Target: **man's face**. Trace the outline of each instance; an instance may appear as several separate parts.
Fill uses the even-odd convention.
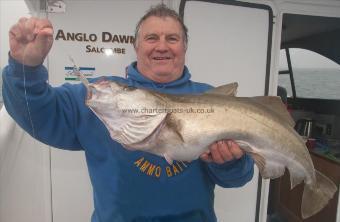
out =
[[[150,16],[141,25],[136,41],[137,66],[138,71],[148,78],[157,82],[164,83],[173,81],[181,77],[184,68],[186,47],[184,41],[184,34],[178,21],[170,17],[159,18],[161,17]]]

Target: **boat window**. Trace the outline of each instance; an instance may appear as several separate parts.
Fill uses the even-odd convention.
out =
[[[340,83],[340,65],[325,57],[319,54],[309,50],[293,48],[294,49],[289,49],[291,64],[297,98],[331,99],[340,100],[340,90],[338,90]],[[291,80],[289,73],[284,70],[288,70],[287,55],[286,50],[280,50],[280,65],[279,86],[285,87],[289,98],[293,96]]]

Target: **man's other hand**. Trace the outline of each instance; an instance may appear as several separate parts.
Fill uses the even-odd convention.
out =
[[[218,164],[222,164],[224,163],[235,159],[239,159],[244,155],[244,151],[239,147],[239,145],[232,140],[221,140],[216,142],[209,146],[209,150],[201,155],[200,158],[204,161],[210,163],[212,162]]]

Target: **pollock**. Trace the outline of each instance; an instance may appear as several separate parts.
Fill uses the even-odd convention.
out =
[[[105,125],[109,132],[112,139],[120,143],[128,149],[149,152],[164,157],[170,164],[173,160],[184,161],[191,161],[197,159],[203,153],[208,150],[208,146],[216,141],[227,139],[233,139],[247,154],[252,156],[263,178],[277,178],[283,175],[286,167],[290,172],[291,189],[298,184],[304,183],[301,212],[303,218],[310,217],[324,208],[335,193],[337,188],[333,182],[315,169],[304,140],[294,131],[294,122],[279,97],[270,96],[248,97],[236,97],[237,83],[221,86],[199,95],[169,95],[143,89],[134,88],[112,81],[106,80],[90,83],[83,79],[87,89],[86,105],[92,110]]]

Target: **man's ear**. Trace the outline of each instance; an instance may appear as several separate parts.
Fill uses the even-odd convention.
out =
[[[135,38],[133,44],[133,46],[135,50],[136,52],[138,48],[137,38]]]
[[[133,43],[133,47],[135,51],[136,54],[138,50],[138,45],[134,44]],[[2,0],[0,0],[0,1],[1,1]]]

